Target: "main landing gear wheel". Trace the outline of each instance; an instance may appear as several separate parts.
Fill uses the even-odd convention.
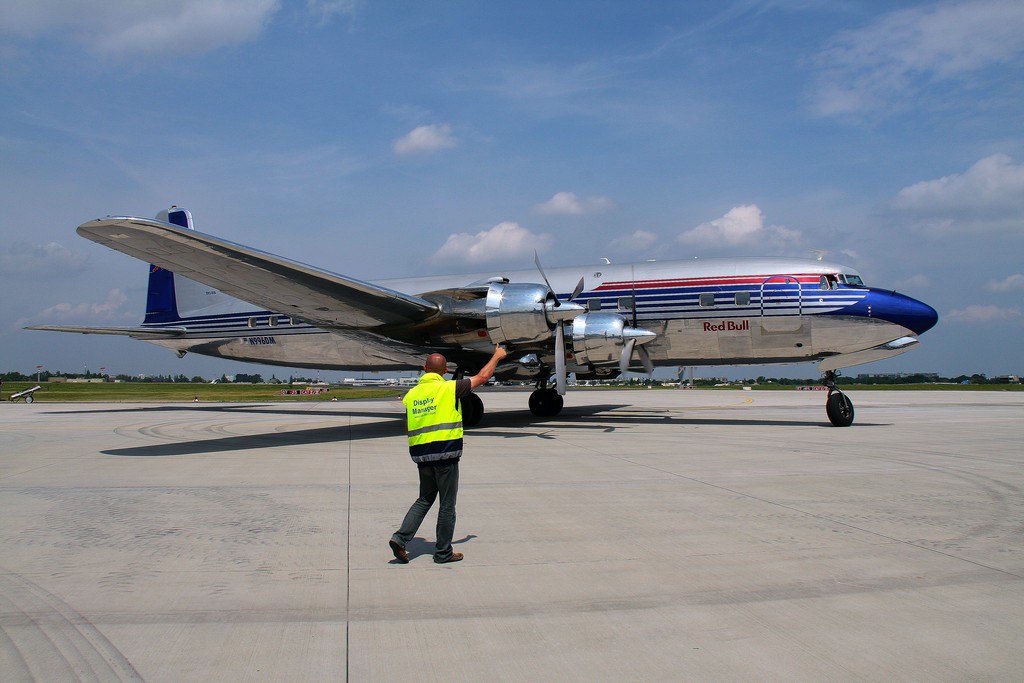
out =
[[[561,411],[564,402],[563,397],[559,395],[555,389],[551,388],[542,388],[534,390],[531,395],[529,401],[529,406],[532,413],[539,417],[552,417],[556,415]]]
[[[852,402],[846,395],[839,391],[830,391],[826,404],[826,412],[833,426],[842,427],[850,426],[854,420],[854,408]]]
[[[470,394],[460,399],[463,425],[465,427],[472,427],[477,425],[481,420],[484,414],[484,407],[481,398],[475,394]]]

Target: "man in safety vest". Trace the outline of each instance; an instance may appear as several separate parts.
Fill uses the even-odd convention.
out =
[[[403,399],[407,413],[408,438],[410,454],[419,471],[419,496],[407,512],[400,529],[391,537],[390,546],[397,560],[402,563],[410,561],[405,545],[411,541],[435,499],[440,495],[440,503],[437,520],[434,560],[437,564],[463,560],[463,554],[454,552],[451,543],[454,533],[460,459],[463,447],[463,427],[459,398],[467,396],[490,379],[497,365],[508,353],[499,345],[490,360],[475,376],[457,381],[442,378],[447,371],[447,361],[443,355],[436,353],[429,356],[424,367],[425,373]]]

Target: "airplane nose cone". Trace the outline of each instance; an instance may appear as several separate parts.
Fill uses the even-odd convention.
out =
[[[873,290],[868,300],[869,317],[885,320],[903,327],[918,335],[922,334],[936,325],[938,320],[938,314],[935,309],[925,303],[894,291]]]
[[[897,303],[897,310],[898,322],[918,335],[922,334],[936,325],[938,320],[938,314],[936,310],[923,302],[898,294],[899,299]]]
[[[936,310],[930,306],[922,302],[917,302],[919,311],[916,317],[916,321],[915,325],[911,327],[918,335],[922,334],[936,325],[938,320],[938,314]]]

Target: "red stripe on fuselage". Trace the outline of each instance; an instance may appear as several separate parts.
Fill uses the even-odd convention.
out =
[[[759,286],[767,280],[782,282],[787,278],[791,280],[795,279],[804,284],[819,284],[821,275],[785,275],[781,274],[771,275],[743,276],[730,276],[711,278],[674,279],[670,280],[620,281],[603,283],[592,291],[632,288],[641,289],[679,287],[696,287],[742,285],[755,285]]]

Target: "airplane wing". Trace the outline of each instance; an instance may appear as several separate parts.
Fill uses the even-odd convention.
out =
[[[75,326],[42,325],[38,326],[29,326],[24,329],[89,334],[128,336],[136,339],[145,340],[164,339],[185,336],[186,328],[156,328],[134,327],[109,327]]]
[[[199,232],[148,219],[132,217],[111,217],[83,223],[76,231],[85,238],[212,287],[232,296],[283,314],[295,317],[326,329],[355,329],[424,321],[440,313],[438,306],[430,301],[366,282],[336,274]]]

